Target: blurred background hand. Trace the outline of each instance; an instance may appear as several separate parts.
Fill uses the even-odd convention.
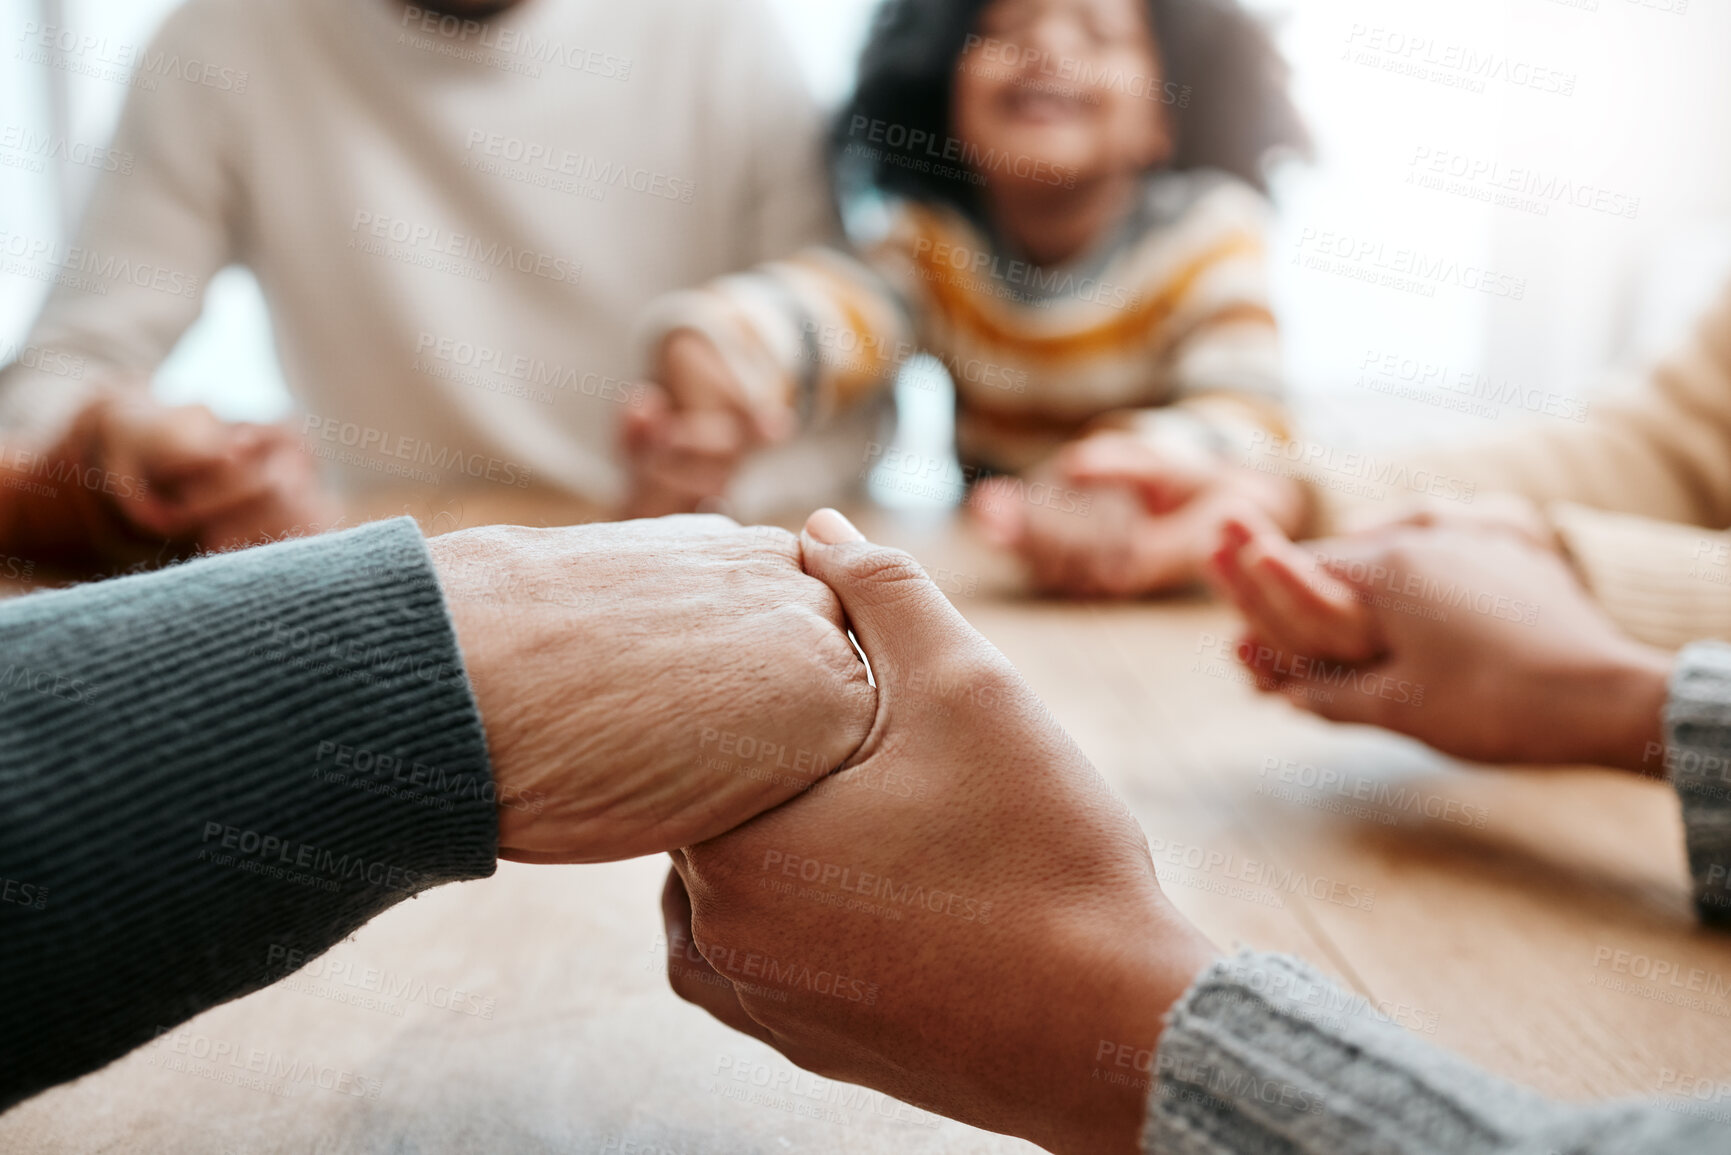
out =
[[[1133,434],[1108,430],[1073,443],[1025,479],[990,479],[977,488],[970,505],[989,540],[1020,555],[1035,588],[1048,594],[1124,598],[1177,590],[1201,581],[1227,518],[1255,514],[1295,533],[1303,517],[1305,502],[1294,482],[1233,464],[1197,446],[1155,446]]]
[[[752,452],[786,440],[795,431],[792,415],[784,410],[754,405],[719,350],[706,336],[685,328],[672,333],[661,345],[656,366],[657,382],[627,411],[623,435],[632,488],[625,510],[629,518],[694,512],[722,499],[735,474]]]
[[[291,432],[279,426],[225,422],[203,406],[165,407],[142,390],[126,389],[104,394],[83,408],[61,440],[45,453],[52,496],[41,492],[26,502],[22,538],[47,553],[75,561],[126,562],[172,554],[227,550],[327,530],[342,519],[341,503],[322,485],[315,463]]]

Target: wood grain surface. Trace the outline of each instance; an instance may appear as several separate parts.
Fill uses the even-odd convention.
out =
[[[1731,940],[1700,931],[1691,916],[1676,801],[1667,786],[1591,769],[1511,771],[1462,766],[1383,732],[1328,726],[1254,694],[1219,650],[1234,637],[1230,614],[1196,599],[1119,605],[1029,600],[1012,571],[950,518],[861,514],[862,528],[919,556],[964,614],[1016,664],[1143,822],[1167,893],[1221,946],[1294,951],[1367,996],[1398,1023],[1499,1073],[1561,1098],[1660,1097],[1701,1080],[1731,1084]],[[816,1079],[673,997],[664,983],[658,899],[665,863],[642,860],[603,867],[539,868],[502,864],[494,879],[442,888],[395,908],[282,984],[211,1011],[101,1072],[37,1098],[0,1119],[0,1150],[19,1153],[170,1151],[199,1155],[322,1152],[554,1152],[725,1155],[991,1153],[1034,1149],[915,1111],[873,1093]],[[434,531],[503,518],[539,525],[574,519],[577,511],[449,503],[417,512]],[[1731,1125],[1731,1095],[1716,1105]]]

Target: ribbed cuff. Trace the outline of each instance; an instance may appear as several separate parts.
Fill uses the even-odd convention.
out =
[[[0,695],[0,874],[32,882],[48,895],[39,911],[0,904],[0,988],[23,994],[0,1008],[0,1106],[101,1065],[176,1023],[283,976],[282,961],[320,953],[386,908],[438,883],[489,875],[497,854],[497,812],[485,737],[430,555],[414,523],[404,520],[217,557],[150,574],[0,604],[0,651],[9,689]]]
[[[1690,645],[1681,652],[1672,677],[1664,719],[1670,775],[1681,802],[1687,851],[1698,914],[1705,924],[1731,928],[1731,645],[1709,642]]]
[[[1642,642],[1671,649],[1705,638],[1731,639],[1731,564],[1719,552],[1727,538],[1705,530],[1558,502],[1546,510],[1585,585],[1620,628]]]
[[[1515,1150],[1521,1137],[1555,1121],[1557,1109],[1540,1098],[1487,1075],[1421,1041],[1360,998],[1337,987],[1300,961],[1281,955],[1245,953],[1212,965],[1170,1012],[1160,1046],[1143,1147],[1151,1155],[1231,1155],[1251,1151],[1353,1155],[1396,1152],[1467,1153]]]

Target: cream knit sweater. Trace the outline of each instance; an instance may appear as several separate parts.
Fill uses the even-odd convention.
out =
[[[1661,365],[1637,391],[1597,400],[1583,423],[1522,430],[1518,435],[1419,455],[1410,463],[1417,477],[1449,479],[1454,497],[1503,491],[1524,495],[1543,506],[1586,583],[1617,622],[1635,637],[1671,648],[1702,638],[1731,639],[1731,508],[1731,293],[1730,289],[1702,320],[1688,345]],[[1341,494],[1350,488],[1310,477],[1322,511],[1322,530],[1334,529],[1364,502]]]
[[[835,222],[821,155],[821,118],[763,0],[529,0],[486,25],[435,16],[400,0],[188,0],[147,48],[109,42],[78,52],[68,66],[133,77],[112,154],[75,241],[0,231],[6,273],[52,283],[52,293],[19,361],[0,375],[0,425],[13,435],[50,432],[79,404],[93,381],[150,375],[198,315],[208,279],[231,262],[249,265],[263,286],[289,387],[303,410],[294,423],[345,490],[544,484],[603,504],[619,496],[616,424],[642,370],[629,339],[633,321],[658,296],[831,238]],[[32,55],[66,39],[42,29],[19,47]],[[815,477],[802,466],[792,488]],[[858,448],[845,461],[858,474]]]

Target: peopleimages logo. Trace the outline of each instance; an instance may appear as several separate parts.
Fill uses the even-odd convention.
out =
[[[1291,263],[1297,266],[1425,296],[1434,296],[1438,287],[1450,287],[1515,301],[1524,301],[1529,282],[1525,278],[1452,257],[1427,252],[1407,246],[1392,246],[1381,240],[1328,229],[1302,228]]]
[[[1010,41],[970,34],[965,39],[964,53],[978,53],[979,60],[1024,72],[1031,69],[1040,76],[1076,85],[1085,89],[1104,90],[1188,109],[1193,89],[1146,74],[1105,68],[1089,60],[1029,47]]]
[[[28,666],[8,665],[0,669],[0,702],[6,702],[15,691],[22,691],[79,705],[94,703],[99,691],[97,686],[83,679],[51,671],[35,669]]]
[[[368,860],[364,855],[346,852],[341,854],[287,837],[239,828],[216,821],[204,823],[200,860],[229,866],[235,858],[251,859],[257,863],[309,871],[334,883],[365,882],[371,885],[406,892],[421,887],[421,872],[378,860]],[[231,856],[217,856],[212,849],[231,851]]]
[[[695,198],[696,186],[694,182],[642,167],[636,167],[557,147],[473,128],[467,136],[466,151],[488,158],[564,177],[600,188],[617,187],[658,199],[690,204]],[[464,166],[477,168],[486,162],[465,158]]]
[[[1514,87],[1565,97],[1574,95],[1578,75],[1466,44],[1441,41],[1425,34],[1356,23],[1351,26],[1343,59],[1355,64],[1476,93],[1485,93],[1488,83],[1499,82]]]
[[[439,40],[398,40],[412,47],[432,49],[440,54],[489,64],[482,51],[518,58],[513,69],[537,78],[541,75],[540,66],[551,64],[604,79],[629,81],[634,64],[631,59],[538,35],[531,31],[442,13],[406,4],[400,21],[406,37],[411,33]]]
[[[313,453],[322,458],[330,457],[329,447],[315,444],[321,441],[356,450],[363,460],[345,463],[364,464],[367,455],[375,455],[448,473],[453,473],[525,489],[531,482],[530,468],[479,453],[467,452],[448,446],[440,446],[409,435],[392,435],[388,431],[309,414],[303,420],[303,436],[314,443]]]
[[[1044,268],[1029,261],[1007,259],[996,253],[921,236],[914,244],[913,257],[922,270],[946,270],[974,277],[986,278],[1017,290],[1017,294],[1047,298],[1059,296],[1120,310],[1134,308],[1141,303],[1141,294],[1134,288],[1091,277],[1077,277],[1074,273]]]
[[[8,877],[0,876],[0,902],[27,907],[37,910],[45,910],[48,899],[48,892],[45,887],[19,881]]]
[[[851,867],[768,849],[760,869],[766,873],[778,873],[785,877],[911,908],[947,915],[969,922],[989,922],[993,907],[992,901],[985,902],[951,891],[893,879]]]
[[[473,385],[481,379],[432,366],[431,362],[436,361],[460,370],[473,370],[520,382],[527,387],[556,391],[626,405],[642,397],[646,387],[641,383],[547,361],[520,353],[515,354],[478,342],[439,336],[423,331],[417,337],[415,370]]]
[[[133,154],[66,138],[50,133],[36,131],[18,124],[9,124],[0,129],[0,149],[34,160],[66,163],[129,176],[134,171],[135,159]],[[31,171],[43,171],[38,164]]]
[[[36,345],[19,345],[15,343],[0,343],[0,365],[16,364],[47,374],[74,379],[81,379],[85,376],[86,362],[84,357]]]
[[[423,256],[451,258],[471,263],[477,271],[505,269],[559,283],[578,284],[583,278],[583,262],[558,255],[518,248],[496,241],[487,241],[475,235],[454,232],[435,226],[362,209],[355,212],[351,225],[350,247],[360,249],[362,241],[377,242],[369,251],[401,259],[406,254],[379,247],[386,242]]]
[[[985,149],[951,136],[941,136],[922,129],[911,129],[901,124],[855,114],[849,125],[850,148],[880,146],[909,157],[921,157],[924,161],[960,165],[974,175],[999,174],[1057,187],[1074,188],[1078,177],[1077,169],[1053,165],[1048,161],[996,149]]]
[[[1239,464],[1267,473],[1301,478],[1331,489],[1382,500],[1391,488],[1471,505],[1477,493],[1476,483],[1393,459],[1303,440],[1286,438],[1260,429],[1252,433]]]
[[[43,25],[30,20],[23,25],[20,59],[82,75],[124,83],[153,92],[161,79],[175,79],[210,89],[239,94],[247,92],[251,76],[246,70],[223,66],[160,48],[139,46],[54,25]]]
[[[1358,386],[1388,395],[1461,403],[1445,407],[1481,409],[1494,418],[1501,409],[1520,409],[1531,414],[1584,423],[1591,410],[1587,402],[1556,392],[1525,387],[1506,379],[1498,380],[1485,373],[1468,369],[1456,370],[1445,363],[1371,348],[1362,357]]]
[[[121,283],[190,299],[198,297],[202,284],[200,279],[170,268],[77,246],[65,246],[53,239],[0,230],[0,256],[10,259],[5,267],[8,273],[45,279],[41,274],[59,272],[70,287],[105,296],[111,284]],[[13,264],[14,260],[31,264]]]
[[[1615,217],[1633,220],[1639,216],[1641,198],[1527,166],[1509,166],[1498,160],[1419,145],[1412,159],[1405,182],[1437,191],[1451,192],[1546,217],[1552,204],[1562,204]]]

